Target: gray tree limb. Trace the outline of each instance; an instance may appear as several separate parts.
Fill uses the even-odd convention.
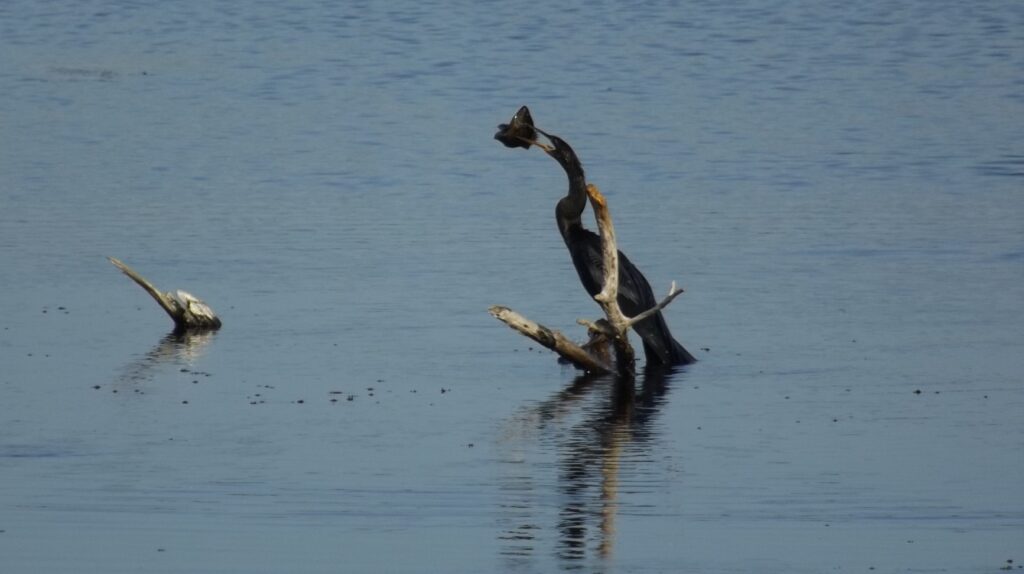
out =
[[[550,329],[531,320],[506,307],[496,305],[489,308],[490,314],[518,332],[532,339],[545,347],[554,351],[580,369],[590,372],[607,373],[612,371],[611,367],[566,337],[559,331]]]

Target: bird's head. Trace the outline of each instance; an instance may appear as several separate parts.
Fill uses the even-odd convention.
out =
[[[520,147],[527,149],[536,143],[537,135],[529,109],[523,105],[513,116],[509,123],[498,125],[498,133],[495,133],[494,138],[506,146],[511,148]]]
[[[526,149],[535,146],[541,149],[555,160],[571,175],[582,174],[582,167],[573,149],[562,139],[546,132],[535,126],[529,110],[526,106],[522,106],[507,124],[500,124],[494,138],[510,148],[520,147]]]

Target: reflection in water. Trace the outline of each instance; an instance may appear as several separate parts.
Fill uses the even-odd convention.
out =
[[[154,370],[162,364],[173,363],[191,366],[202,356],[206,348],[216,335],[217,331],[193,332],[172,332],[161,338],[157,344],[144,355],[124,366],[118,380],[122,383],[139,383],[150,379]]]
[[[648,425],[664,400],[670,370],[645,371],[638,391],[634,381],[610,376],[579,376],[570,386],[513,419],[507,444],[513,449],[506,458],[507,465],[517,471],[503,478],[502,489],[505,496],[501,511],[506,524],[500,536],[503,556],[513,569],[527,568],[536,552],[545,526],[542,521],[547,493],[543,480],[533,475],[544,472],[546,467],[528,462],[526,451],[538,442],[542,451],[552,451],[556,457],[555,505],[558,509],[555,527],[557,531],[556,553],[565,569],[581,568],[590,548],[598,559],[610,558],[614,547],[620,473],[624,453],[628,460],[634,460],[637,454],[650,452],[653,433]]]

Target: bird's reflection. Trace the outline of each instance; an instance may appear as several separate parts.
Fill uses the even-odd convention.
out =
[[[505,443],[511,449],[506,460],[509,473],[502,485],[505,496],[502,511],[506,526],[500,534],[503,557],[513,569],[528,566],[536,552],[544,530],[553,526],[557,532],[556,553],[565,569],[583,568],[588,554],[601,560],[610,557],[614,547],[620,473],[624,452],[628,461],[636,461],[637,455],[650,451],[654,433],[649,426],[664,401],[672,371],[664,368],[646,370],[639,381],[610,376],[579,376],[569,386],[548,399],[525,410],[511,421],[509,438]],[[553,492],[545,492],[544,484],[533,473],[545,474],[546,467],[528,462],[529,451],[538,449],[555,454],[555,483]],[[557,508],[555,524],[545,524],[544,510],[552,501]],[[553,494],[553,501],[546,500]]]
[[[131,361],[122,368],[119,382],[135,384],[149,380],[154,376],[154,372],[162,365],[169,364],[177,364],[192,367],[204,353],[206,349],[216,335],[218,331],[204,331],[200,332],[186,331],[174,331],[161,338],[155,346],[143,355]]]

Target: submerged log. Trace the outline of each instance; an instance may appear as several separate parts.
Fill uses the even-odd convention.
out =
[[[126,264],[112,256],[107,259],[148,293],[174,321],[176,332],[189,331],[214,330],[219,329],[222,325],[221,320],[207,304],[188,292],[181,290],[165,293],[158,290],[155,286]]]

